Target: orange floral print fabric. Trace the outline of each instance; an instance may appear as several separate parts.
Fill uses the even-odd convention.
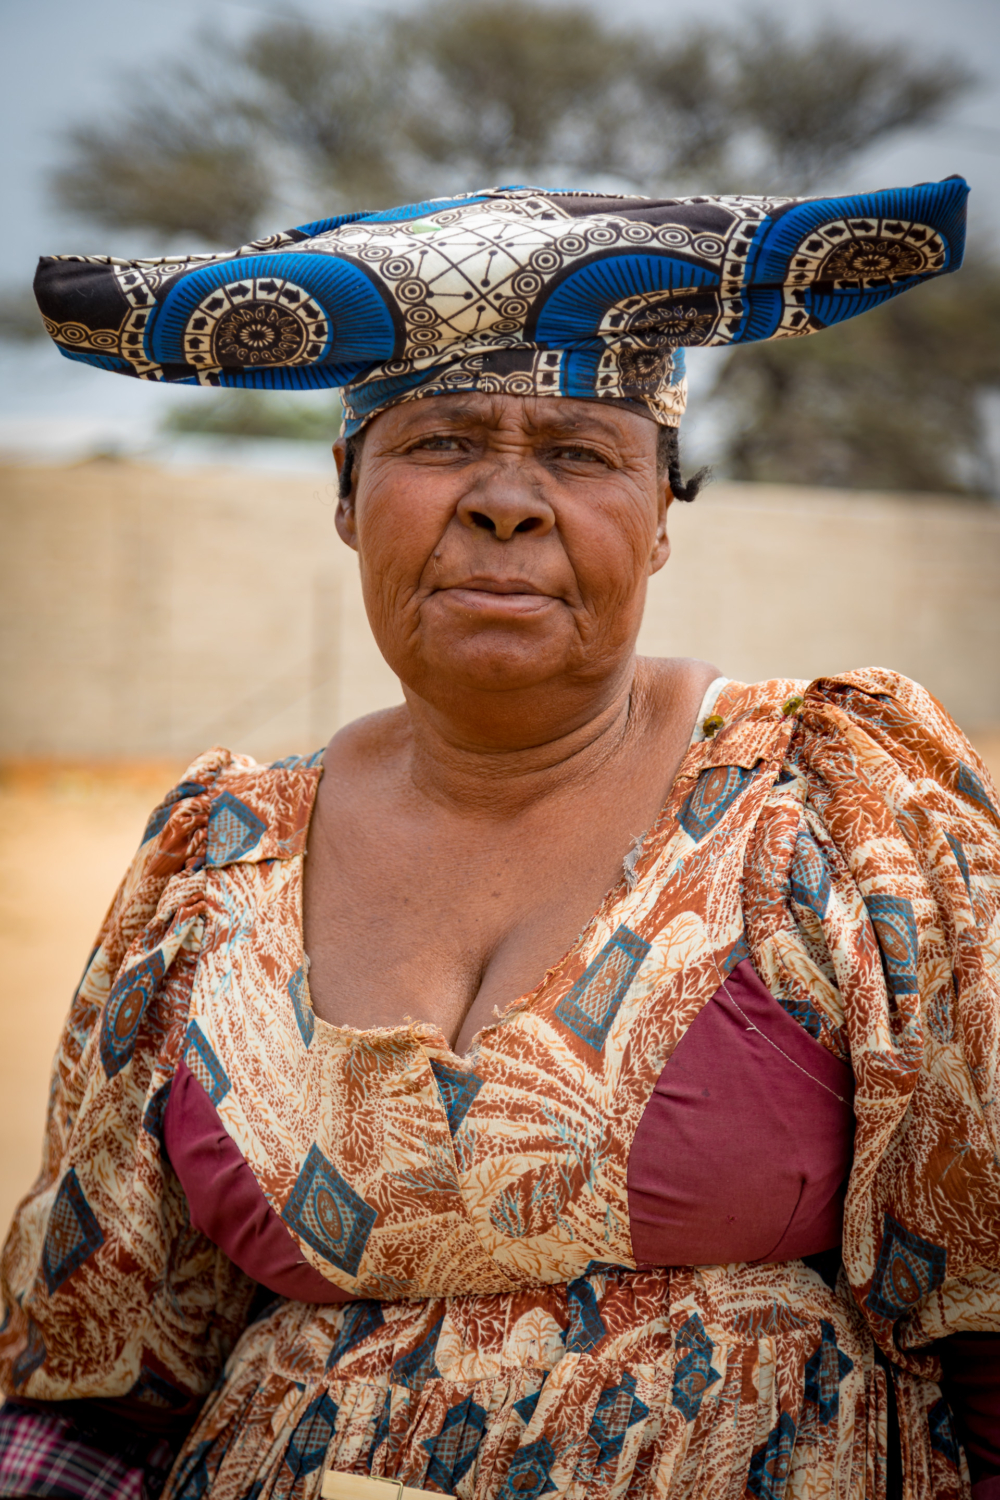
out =
[[[549,1495],[759,1496],[763,1500],[884,1494],[889,1379],[900,1419],[908,1494],[964,1497],[969,1481],[927,1345],[951,1331],[1000,1328],[998,1116],[1000,842],[994,796],[984,769],[947,714],[918,686],[875,669],[811,683],[728,684],[717,705],[719,732],[693,745],[636,862],[565,958],[458,1059],[434,1028],[334,1029],[313,1016],[301,932],[302,864],[319,758],[262,767],[220,750],[201,758],[154,816],[75,1000],[58,1054],[42,1175],[19,1210],[4,1253],[0,1372],[6,1392],[43,1400],[115,1395],[192,1410],[221,1377],[175,1467],[169,1497],[317,1496],[324,1466],[375,1473],[475,1500]],[[856,1138],[839,1275],[802,1263],[637,1271],[630,1243],[626,1175],[630,1145],[653,1086],[680,1037],[735,963],[747,955],[774,997],[855,1071]],[[170,1082],[183,1057],[311,1266],[362,1302],[332,1308],[280,1302],[244,1332],[253,1286],[191,1223],[158,1134]]]

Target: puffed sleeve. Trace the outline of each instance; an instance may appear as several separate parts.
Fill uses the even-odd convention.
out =
[[[65,1024],[54,1063],[41,1172],[15,1214],[0,1264],[4,1313],[0,1333],[0,1388],[7,1396],[43,1402],[127,1397],[132,1410],[181,1415],[196,1411],[246,1322],[255,1285],[191,1224],[186,1200],[161,1146],[162,1115],[181,1048],[204,923],[204,851],[210,798],[221,774],[243,765],[226,751],[215,749],[200,757],[150,818],[142,844],[111,906]]]

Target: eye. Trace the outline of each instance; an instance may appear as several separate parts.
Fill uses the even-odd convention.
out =
[[[457,451],[462,447],[458,438],[441,434],[435,434],[419,440],[407,451],[440,451],[444,452]]]
[[[567,462],[606,465],[606,460],[596,451],[583,446],[575,445],[564,445],[554,450],[553,456],[558,460]]]

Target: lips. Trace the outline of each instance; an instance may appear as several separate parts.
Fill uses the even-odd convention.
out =
[[[535,613],[554,603],[553,598],[525,580],[501,580],[488,578],[470,580],[437,589],[438,595],[466,612],[488,615],[514,615]]]

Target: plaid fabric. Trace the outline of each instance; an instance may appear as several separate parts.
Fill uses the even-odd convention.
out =
[[[134,1457],[105,1451],[84,1439],[69,1420],[10,1404],[0,1407],[0,1497],[49,1497],[53,1500],[141,1500],[161,1489],[174,1455],[170,1444],[161,1440],[151,1449],[145,1467],[136,1465]]]

